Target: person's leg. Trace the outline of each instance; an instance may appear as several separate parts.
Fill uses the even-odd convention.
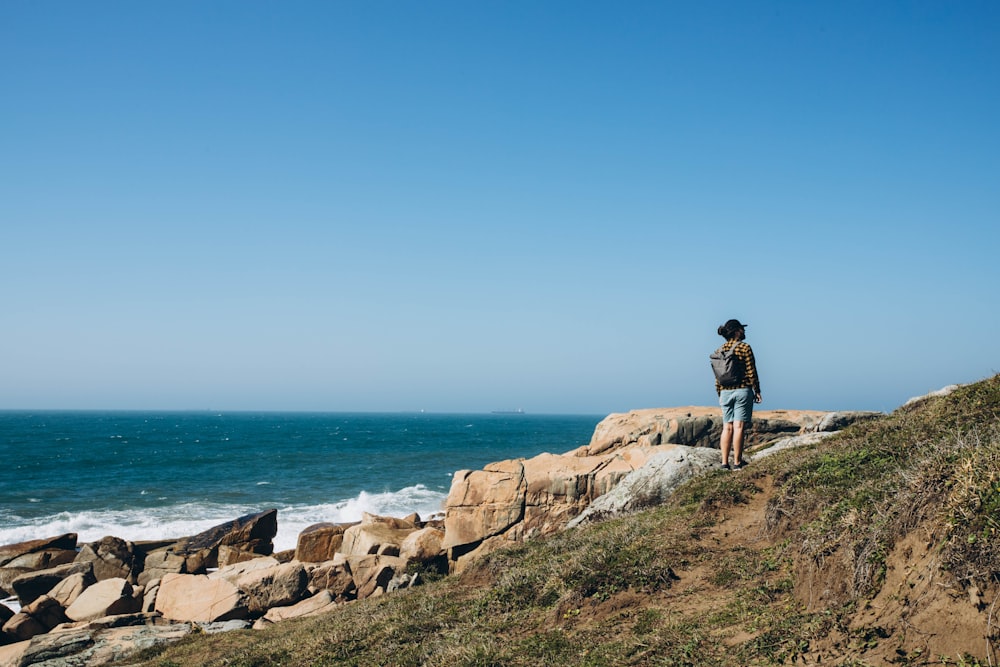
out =
[[[734,399],[733,415],[734,419],[733,436],[734,466],[741,466],[743,461],[742,456],[747,427],[751,424],[754,395],[752,389],[746,388],[738,391]]]
[[[724,466],[728,464],[731,445],[733,441],[734,429],[734,422],[725,422],[723,427],[720,444],[722,463]]]
[[[744,422],[739,420],[732,423],[732,442],[734,465],[739,466],[742,462],[742,454],[744,439]]]
[[[723,466],[728,466],[729,455],[733,439],[734,405],[734,400],[736,392],[732,390],[724,390],[720,392],[720,406],[722,407],[723,427],[720,442],[720,447]]]

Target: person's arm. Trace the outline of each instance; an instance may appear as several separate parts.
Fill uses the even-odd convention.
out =
[[[751,347],[747,344],[745,347],[746,356],[745,361],[747,378],[750,382],[754,392],[756,402],[761,402],[761,395],[760,382],[755,363],[755,358]]]

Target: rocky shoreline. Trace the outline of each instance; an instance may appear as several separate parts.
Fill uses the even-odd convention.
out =
[[[196,630],[206,632],[265,627],[291,618],[322,613],[340,605],[420,584],[424,575],[458,573],[475,558],[507,545],[659,503],[688,478],[720,466],[717,445],[722,425],[718,407],[686,407],[642,410],[608,416],[596,428],[590,443],[570,452],[496,462],[476,471],[456,471],[442,516],[396,518],[367,515],[357,524],[317,524],[300,533],[295,550],[273,553],[278,518],[276,509],[245,516],[194,536],[150,542],[129,542],[113,536],[80,545],[74,533],[0,547],[0,598],[16,597],[15,610],[0,603],[0,667],[19,667],[53,659],[71,660],[63,664],[101,664],[161,642],[174,641]],[[751,458],[821,438],[854,422],[881,415],[869,412],[764,411],[755,414],[748,450]]]

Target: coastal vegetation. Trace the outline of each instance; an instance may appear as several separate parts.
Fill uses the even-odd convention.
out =
[[[666,503],[625,517],[583,526],[491,553],[452,577],[426,572],[424,586],[343,605],[325,615],[287,621],[262,630],[193,635],[173,645],[151,649],[119,664],[153,667],[312,667],[328,665],[592,665],[775,665],[782,664],[995,666],[1000,644],[1000,442],[1000,375],[947,394],[910,403],[880,419],[860,422],[816,444],[774,454],[737,473],[715,471],[690,481]]]

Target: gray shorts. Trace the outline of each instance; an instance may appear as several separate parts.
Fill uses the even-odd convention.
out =
[[[727,423],[735,421],[741,421],[745,423],[750,423],[752,419],[752,414],[755,395],[752,388],[742,388],[732,390],[722,390],[720,394],[719,403],[723,410],[723,422]]]

